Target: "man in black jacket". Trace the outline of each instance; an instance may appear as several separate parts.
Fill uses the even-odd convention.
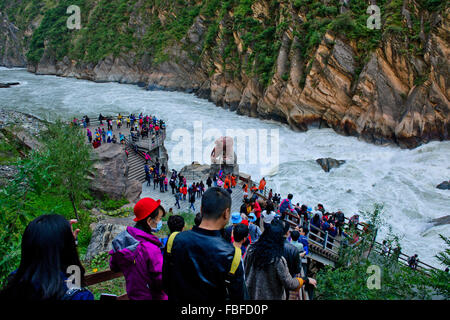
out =
[[[164,254],[163,273],[163,286],[169,300],[180,302],[190,301],[199,302],[222,302],[228,299],[235,301],[239,301],[249,298],[244,280],[244,272],[241,260],[233,276],[229,275],[235,253],[235,248],[231,243],[227,243],[221,235],[222,229],[227,225],[230,218],[231,196],[223,189],[216,186],[207,190],[202,197],[201,210],[202,218],[200,226],[195,226],[190,230],[177,234],[173,241],[170,254],[166,250]]]

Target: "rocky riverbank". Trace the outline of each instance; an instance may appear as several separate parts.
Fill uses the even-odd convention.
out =
[[[262,38],[251,42],[245,30],[233,30],[243,22],[236,17],[234,5],[227,6],[218,17],[216,12],[206,15],[202,9],[189,23],[180,39],[162,43],[163,48],[145,47],[145,39],[155,37],[150,28],[154,22],[160,24],[158,34],[176,23],[171,20],[186,9],[162,5],[148,6],[140,1],[128,9],[127,22],[119,30],[130,28],[131,34],[124,37],[134,42],[131,49],[105,54],[99,59],[80,59],[69,54],[56,58],[54,47],[47,41],[32,55],[36,61],[23,62],[28,43],[21,41],[24,33],[32,35],[41,23],[37,18],[23,30],[11,23],[6,16],[0,28],[8,54],[0,54],[2,65],[27,65],[30,72],[99,81],[112,81],[137,84],[151,90],[174,90],[194,93],[198,96],[239,114],[287,123],[293,130],[304,131],[311,127],[330,127],[340,134],[356,136],[375,144],[394,143],[403,148],[413,148],[433,140],[448,140],[450,136],[450,110],[448,84],[450,69],[448,59],[449,9],[422,9],[415,1],[405,0],[402,7],[382,8],[399,11],[399,27],[384,26],[379,40],[373,35],[370,41],[379,41],[370,51],[359,41],[369,44],[367,39],[353,39],[342,31],[328,30],[322,34],[316,44],[307,50],[308,42],[302,36],[306,23],[311,23],[308,11],[312,9],[282,2],[275,6],[268,1],[253,1],[246,10],[246,18],[261,29],[252,37],[257,37],[265,31],[274,30],[269,42]],[[336,11],[341,13],[333,21],[349,11],[347,3],[340,1]],[[263,49],[274,45],[265,61],[257,62],[255,56],[268,54]],[[357,25],[350,19],[343,27],[353,28]],[[268,61],[272,62],[263,71],[257,71]],[[74,44],[67,42],[67,47],[72,48]],[[77,44],[84,43],[77,37]],[[94,11],[97,4],[92,5]]]

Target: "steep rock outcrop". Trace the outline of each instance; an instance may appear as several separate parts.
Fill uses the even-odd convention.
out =
[[[120,199],[124,197],[133,202],[138,199],[142,191],[142,184],[137,181],[132,180],[128,180],[128,173],[129,167],[125,153],[121,144],[104,144],[93,151],[93,159],[94,163],[93,167],[94,171],[91,177],[90,189],[93,194],[100,198],[108,196],[114,199]]]
[[[0,65],[8,67],[25,67],[27,63],[26,62],[25,54],[19,38],[19,29],[17,26],[10,22],[7,16],[0,11]]]

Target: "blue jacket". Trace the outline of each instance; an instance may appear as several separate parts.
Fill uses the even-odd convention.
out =
[[[295,208],[293,208],[290,200],[286,198],[286,199],[283,200],[280,205],[280,210],[279,208],[280,213],[282,213],[286,211],[288,209],[292,210],[291,211]]]
[[[301,234],[298,240],[298,242],[299,242],[303,244],[304,251],[305,250],[307,256],[309,253],[309,246],[308,241],[306,236],[302,235]]]
[[[323,231],[327,231],[328,230],[330,226],[328,222],[324,221],[321,226],[321,228]]]
[[[249,226],[249,235],[250,233],[252,243],[257,241],[262,233],[261,229],[256,225],[249,223],[248,228]]]

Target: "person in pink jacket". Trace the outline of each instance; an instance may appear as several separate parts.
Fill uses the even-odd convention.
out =
[[[162,225],[161,219],[165,214],[164,208],[160,205],[161,201],[156,201],[150,198],[143,198],[136,203],[134,209],[135,217],[134,221],[138,223],[133,227],[128,227],[113,240],[110,260],[110,267],[113,272],[123,272],[126,282],[127,295],[130,300],[167,300],[167,296],[162,287],[162,273],[163,257],[160,249],[162,245],[158,238],[153,234],[161,229]]]

